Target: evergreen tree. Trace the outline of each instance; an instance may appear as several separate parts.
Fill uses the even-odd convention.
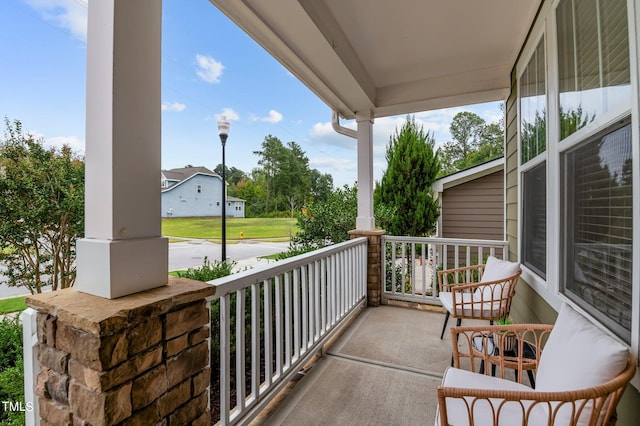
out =
[[[386,150],[387,168],[374,194],[374,200],[377,208],[384,206],[394,212],[390,219],[388,232],[393,235],[423,236],[434,233],[437,219],[440,215],[438,203],[433,197],[432,186],[440,170],[440,165],[438,153],[435,149],[435,141],[432,134],[424,132],[422,128],[417,125],[414,117],[409,116],[399,132],[397,130],[390,140]]]

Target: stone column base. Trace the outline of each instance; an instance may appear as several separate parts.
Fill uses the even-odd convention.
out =
[[[351,239],[362,237],[368,237],[367,274],[367,302],[368,306],[379,306],[381,302],[382,278],[382,237],[387,232],[383,230],[353,230],[349,232]]]
[[[183,424],[206,425],[211,424],[209,410],[209,320],[210,310],[205,298],[215,293],[215,287],[201,282],[170,277],[168,285],[112,300],[80,292],[73,288],[27,297],[26,303],[37,311],[40,371],[37,381],[41,425],[93,425]]]

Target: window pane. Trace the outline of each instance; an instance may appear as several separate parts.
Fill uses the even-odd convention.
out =
[[[557,17],[560,104],[561,140],[583,127],[598,116],[614,108],[631,97],[630,79],[629,49],[626,0],[561,0],[556,11]]]
[[[521,162],[525,163],[531,159],[542,153],[546,150],[546,125],[545,120],[546,88],[544,44],[544,38],[539,43],[527,66],[519,80],[520,87],[521,137]]]
[[[523,173],[523,204],[522,263],[542,277],[546,279],[546,164],[543,163]]]
[[[632,282],[632,157],[631,126],[628,124],[588,141],[563,156],[562,169],[565,184],[563,196],[563,228],[565,232],[563,244],[564,255],[563,292],[569,297],[600,320],[622,338],[630,342]]]

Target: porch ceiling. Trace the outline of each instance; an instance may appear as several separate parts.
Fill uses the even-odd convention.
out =
[[[504,99],[509,91],[511,70],[542,0],[446,0],[403,0],[399,1],[343,0],[209,0],[268,51],[333,109],[346,118],[353,118],[357,112],[370,111],[377,117]]]

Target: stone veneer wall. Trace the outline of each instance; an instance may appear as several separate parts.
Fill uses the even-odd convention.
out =
[[[211,423],[209,409],[209,310],[205,298],[215,293],[215,287],[196,281],[170,278],[169,285],[117,299],[110,300],[86,294],[70,289],[28,297],[27,304],[38,311],[37,321],[41,370],[37,380],[41,425],[190,425],[207,425]]]
[[[349,232],[351,239],[362,237],[368,238],[367,263],[367,302],[368,306],[379,306],[381,302],[382,270],[382,237],[387,232],[383,230],[374,230],[370,231],[362,230],[353,230]]]

